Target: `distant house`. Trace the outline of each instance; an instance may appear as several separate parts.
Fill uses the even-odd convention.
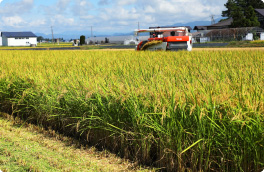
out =
[[[37,45],[37,36],[31,32],[1,32],[2,42],[2,46],[26,46]]]
[[[219,41],[223,40],[227,41],[236,40],[253,40],[253,33],[262,40],[264,40],[264,9],[255,9],[256,15],[260,23],[260,27],[252,27],[232,28],[231,26],[234,18],[230,18],[212,25],[204,26],[196,26],[195,25],[194,30],[198,30],[194,37],[193,35],[194,42],[202,42],[202,39],[204,39],[212,41]]]
[[[0,46],[2,46],[2,42],[1,31],[0,34]]]

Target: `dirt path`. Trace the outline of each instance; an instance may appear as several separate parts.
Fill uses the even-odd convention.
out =
[[[6,114],[0,113],[0,171],[6,172],[7,171],[138,171],[139,168],[125,160],[119,158],[114,155],[107,152],[97,152],[95,148],[82,147],[76,140],[57,134],[51,130],[48,131],[33,125],[24,123],[18,120],[14,120]],[[148,169],[143,171],[149,171]]]

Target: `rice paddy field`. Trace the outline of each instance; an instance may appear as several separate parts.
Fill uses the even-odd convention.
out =
[[[264,84],[264,53],[263,49],[231,50],[204,50],[188,52],[184,51],[174,52],[159,52],[107,51],[0,51],[0,110],[45,127],[51,127],[67,135],[76,137],[100,149],[108,149],[122,157],[147,165],[152,165],[166,171],[261,171],[264,167],[264,96],[263,92]]]

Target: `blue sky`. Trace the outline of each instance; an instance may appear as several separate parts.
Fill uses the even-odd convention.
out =
[[[225,9],[224,5],[228,0],[0,0],[0,31],[30,31],[49,34],[52,25],[54,29],[54,33],[64,33],[86,31],[90,32],[90,27],[93,26],[94,32],[105,33],[122,33],[130,32],[137,28],[139,22],[141,28],[148,28],[149,26],[170,25],[177,23],[185,23],[195,21],[199,21],[210,20],[210,15],[214,14],[216,17],[220,17],[221,11]]]

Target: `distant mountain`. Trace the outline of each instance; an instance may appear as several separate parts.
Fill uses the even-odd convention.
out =
[[[89,34],[87,31],[81,32],[71,31],[73,32],[62,33],[56,34],[58,33],[54,33],[54,38],[63,38],[65,40],[75,39],[79,39],[81,35],[87,36],[85,37],[87,38],[91,36],[91,35],[90,31]],[[102,37],[119,36],[124,36],[133,35],[132,31],[131,33],[122,33],[106,34],[98,33],[94,32],[93,35],[96,37]],[[42,38],[47,38],[52,39],[52,34],[35,33],[35,35],[40,36],[44,37]]]
[[[68,32],[58,33],[54,33],[54,38],[62,38],[66,40],[75,39],[79,39],[81,35],[85,35],[87,39],[91,35],[90,31],[66,31]],[[176,23],[172,25],[175,26],[189,26],[193,28],[196,26],[204,26],[211,25],[211,21],[193,21],[195,22],[181,23]],[[96,37],[103,37],[120,36],[127,36],[135,34],[133,32],[121,33],[107,33],[93,32],[93,35],[96,35]],[[38,36],[42,36],[43,38],[47,38],[51,39],[52,38],[52,34],[34,33]],[[225,19],[221,17],[221,18],[214,19],[216,23],[220,21],[221,19]],[[140,35],[142,36],[149,35],[149,33],[141,33]]]
[[[54,38],[63,38],[65,40],[75,39],[79,39],[81,35],[86,35],[84,36],[88,37],[86,36],[90,34],[83,32],[79,32],[71,31],[73,32],[65,33],[58,33],[60,34],[54,33]],[[34,35],[41,36],[44,38],[47,38],[52,39],[52,34],[34,33],[36,34]]]

